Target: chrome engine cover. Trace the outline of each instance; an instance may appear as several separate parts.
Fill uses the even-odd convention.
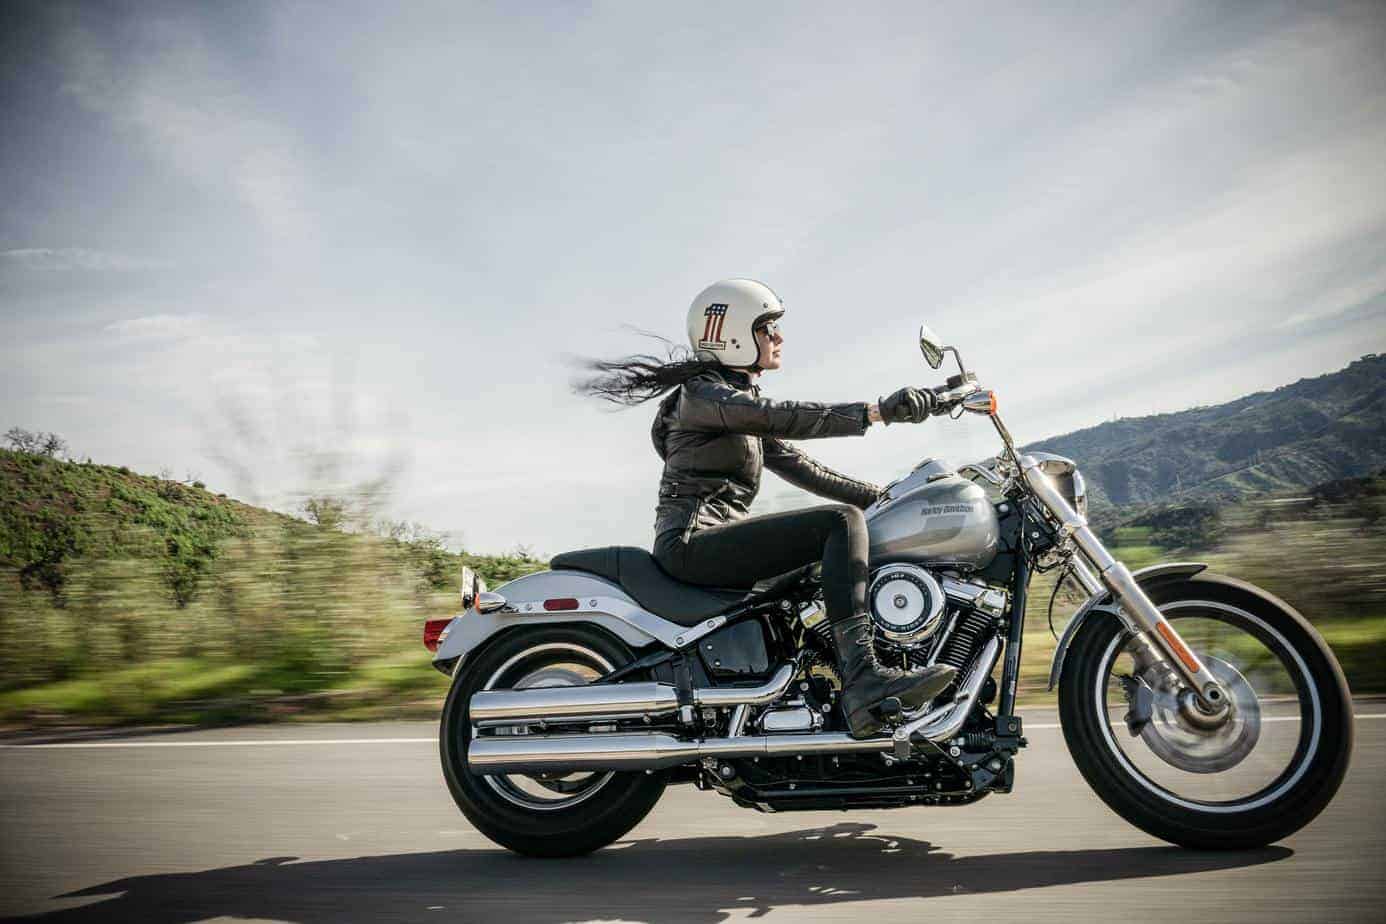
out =
[[[872,575],[867,594],[870,612],[878,639],[902,648],[913,648],[928,640],[942,626],[945,607],[945,593],[938,580],[923,568],[908,564],[890,564],[877,569]]]
[[[793,705],[785,707],[768,709],[761,717],[758,723],[762,731],[767,734],[793,733],[814,731],[823,724],[823,717],[805,705]]]

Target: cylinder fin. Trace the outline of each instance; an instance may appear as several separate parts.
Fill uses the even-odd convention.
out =
[[[953,666],[961,674],[968,666],[979,647],[990,635],[995,623],[995,617],[990,614],[974,610],[967,610],[958,616],[958,623],[947,639],[936,663]]]

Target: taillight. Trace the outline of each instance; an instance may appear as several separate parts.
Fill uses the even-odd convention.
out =
[[[444,637],[448,627],[453,622],[453,617],[437,619],[430,619],[425,622],[423,630],[423,644],[430,651],[436,651]]]

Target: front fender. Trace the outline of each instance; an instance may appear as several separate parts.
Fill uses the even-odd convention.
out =
[[[1066,652],[1078,631],[1092,613],[1101,612],[1115,617],[1119,608],[1109,591],[1100,591],[1086,600],[1070,620],[1058,642],[1054,653],[1048,680],[1048,689],[1053,690],[1060,677]],[[1151,566],[1135,571],[1132,576],[1142,587],[1173,577],[1189,577],[1204,571],[1207,567],[1205,563],[1191,562],[1179,562]]]
[[[561,623],[581,622],[600,626],[634,649],[658,642],[672,648],[678,646],[688,629],[642,609],[618,584],[583,572],[564,570],[533,573],[517,579],[497,588],[509,603],[504,609],[486,613],[471,609],[453,618],[432,662],[450,674],[455,674],[470,654],[495,635],[510,628]],[[547,612],[543,608],[543,600],[556,597],[577,598],[579,609]]]

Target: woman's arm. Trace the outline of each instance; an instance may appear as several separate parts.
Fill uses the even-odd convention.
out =
[[[768,437],[762,439],[765,466],[795,486],[830,499],[864,508],[874,502],[880,491],[877,486],[848,477],[828,468],[792,446],[776,438]]]
[[[839,404],[793,401],[778,401],[754,396],[712,377],[690,379],[682,386],[679,410],[679,423],[690,428],[722,431],[762,436],[802,439],[863,434],[869,424],[867,403],[861,402]]]

